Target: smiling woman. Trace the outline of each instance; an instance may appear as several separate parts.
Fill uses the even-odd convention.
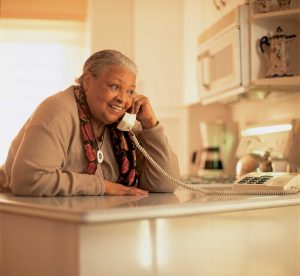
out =
[[[11,141],[26,119],[42,99],[72,82],[75,76],[79,75],[81,67],[80,61],[83,59],[85,46],[84,41],[84,32],[85,26],[83,22],[48,20],[29,20],[1,19],[0,53],[0,79],[1,87],[0,116],[0,138],[1,142],[0,149],[0,164],[3,163]],[[7,120],[8,113],[10,120]]]
[[[178,178],[179,174],[177,159],[169,144],[162,125],[158,121],[149,101],[144,95],[135,93],[136,71],[135,63],[120,52],[115,50],[104,50],[95,53],[88,58],[83,67],[83,72],[74,85],[45,99],[35,110],[23,126],[11,144],[6,161],[0,169],[0,186],[18,195],[29,196],[61,196],[84,195],[146,195],[150,192],[173,192],[177,185],[170,180],[161,180],[161,176],[154,167],[135,147],[128,132],[119,130],[117,126],[118,122],[126,112],[135,113],[137,121],[133,129],[139,142],[153,157],[159,165],[173,177]],[[101,158],[97,155],[101,151]]]

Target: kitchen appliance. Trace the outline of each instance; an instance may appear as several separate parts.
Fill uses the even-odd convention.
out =
[[[290,50],[290,46],[292,41],[297,35],[285,35],[281,27],[279,26],[276,31],[274,35],[269,37],[264,35],[260,40],[259,46],[261,51],[265,58],[267,65],[267,70],[266,77],[277,77],[292,76],[291,69]]]
[[[241,136],[236,155],[239,160],[238,161],[236,167],[236,174],[238,177],[244,174],[255,171],[258,172],[268,171],[279,172],[298,172],[300,169],[300,119],[291,119],[248,126],[241,131]]]
[[[218,99],[222,99],[225,94],[236,95],[245,91],[249,81],[248,71],[249,61],[249,44],[248,19],[249,5],[239,5],[223,17],[213,25],[198,36],[197,75],[199,96],[202,104],[206,104]]]
[[[221,120],[206,122],[202,121],[199,123],[200,137],[201,142],[202,146],[201,149],[194,151],[192,160],[193,164],[197,167],[197,175],[204,178],[225,178],[234,175],[235,158],[237,130],[237,124],[234,122],[225,122]]]
[[[198,167],[198,176],[203,176],[207,178],[218,177],[223,174],[223,165],[221,160],[220,151],[219,147],[206,147],[201,150],[197,151],[194,152],[193,161],[193,163],[197,165]]]
[[[224,137],[224,122],[221,121],[217,122],[200,122],[199,127],[202,145],[202,149],[194,152],[193,162],[198,168],[198,176],[213,177],[219,176],[223,174],[223,166],[221,158],[220,147],[222,146]]]

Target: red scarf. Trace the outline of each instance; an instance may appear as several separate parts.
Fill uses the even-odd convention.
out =
[[[109,128],[111,137],[114,153],[119,166],[120,174],[119,178],[117,182],[124,185],[129,186],[138,186],[138,175],[136,171],[136,150],[134,145],[132,141],[129,136],[128,132],[121,131],[116,127],[117,123],[106,126]],[[83,144],[85,149],[85,153],[88,161],[88,164],[83,173],[88,174],[95,174],[97,167],[97,154],[98,146],[92,125],[91,120],[91,114],[87,103],[85,94],[83,90],[78,86],[74,86],[74,92],[78,109],[78,113],[80,121],[80,128],[82,139]]]

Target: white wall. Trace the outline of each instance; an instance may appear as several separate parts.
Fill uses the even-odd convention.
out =
[[[186,151],[187,145],[187,131],[185,107],[182,104],[183,100],[183,0],[114,0],[110,1],[98,0],[88,0],[88,37],[90,53],[106,48],[118,49],[132,58],[136,62],[139,72],[138,71],[137,91],[145,95],[149,98],[158,118],[163,125],[170,142],[178,157],[182,173],[186,172],[188,163]]]
[[[248,125],[253,124],[286,119],[296,118],[300,118],[300,96],[299,92],[291,92],[287,91],[282,93],[274,92],[269,95],[266,99],[262,100],[248,99],[250,100],[242,100],[236,104],[232,105],[232,113],[233,119],[239,120],[240,128]]]
[[[139,73],[138,86],[142,93],[148,96],[160,121],[164,126],[170,142],[177,155],[182,173],[186,173],[188,164],[186,151],[187,147],[187,131],[185,107],[183,105],[183,10],[184,8],[182,0],[136,0],[134,8],[134,38],[135,60],[139,67]]]
[[[182,105],[182,90],[183,84],[182,79],[183,71],[182,67],[183,59],[182,45],[183,45],[182,11],[183,7],[181,0],[155,0],[151,1],[147,0],[135,0],[135,21],[134,19],[135,35],[135,59],[139,66],[139,75],[142,89],[145,94],[150,97],[152,102],[156,109],[162,109]]]
[[[88,5],[87,20],[88,25],[87,32],[87,38],[90,54],[103,49],[115,49],[120,51],[132,58],[134,58],[134,46],[133,11],[134,0],[87,0]]]

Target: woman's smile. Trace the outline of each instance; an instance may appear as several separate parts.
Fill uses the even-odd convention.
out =
[[[123,111],[125,109],[121,107],[116,105],[109,105],[111,108],[119,113]]]

